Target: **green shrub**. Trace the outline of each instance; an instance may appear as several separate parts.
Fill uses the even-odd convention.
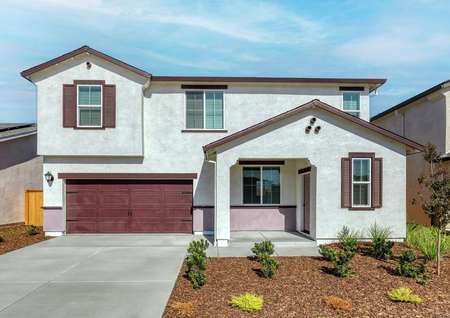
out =
[[[399,264],[394,271],[399,275],[405,277],[416,278],[423,284],[426,280],[426,268],[425,264],[417,265],[416,266],[415,262],[417,258],[415,254],[412,250],[407,250],[402,252],[400,256]]]
[[[339,251],[337,252],[335,261],[333,261],[335,267],[334,271],[337,276],[343,278],[352,277],[355,273],[351,267],[351,262],[355,254],[353,252],[342,250],[344,251]]]
[[[265,256],[266,255],[270,256],[273,255],[274,251],[274,246],[272,242],[268,240],[266,240],[259,243],[255,243],[253,248],[250,250],[254,253],[257,260],[260,261],[260,258]]]
[[[319,246],[319,253],[327,260],[333,263],[334,267],[333,272],[336,276],[344,278],[352,276],[355,274],[351,267],[351,262],[356,253],[349,250],[339,250],[323,245]]]
[[[340,232],[338,234],[338,238],[341,246],[344,251],[355,254],[357,250],[357,246],[359,234],[357,231],[352,231],[346,226],[344,226]]]
[[[416,248],[421,251],[427,261],[436,261],[437,257],[437,243],[438,230],[432,227],[412,224],[408,224],[407,229],[407,235],[406,239],[409,246]],[[445,255],[450,249],[450,235],[442,235],[440,250],[441,250],[441,255]]]
[[[33,225],[32,225],[27,229],[27,233],[29,236],[33,236],[39,234],[40,232],[37,226]]]
[[[187,275],[190,281],[193,288],[198,289],[202,287],[206,282],[206,277],[204,273],[207,267],[207,262],[206,251],[209,245],[207,241],[203,239],[199,240],[193,241],[189,244],[188,250],[188,254],[186,258],[186,264],[188,268]]]
[[[388,294],[389,299],[395,302],[404,302],[408,303],[419,304],[423,302],[421,298],[417,295],[413,294],[413,292],[408,288],[401,287],[396,289],[391,290]]]
[[[336,250],[326,245],[320,245],[319,248],[319,252],[325,260],[332,262],[336,260]]]
[[[262,267],[260,271],[261,276],[265,277],[266,278],[272,278],[277,272],[279,267],[279,263],[274,259],[271,257],[266,255],[265,257],[264,255],[260,261]]]
[[[240,295],[236,296],[232,296],[230,301],[230,305],[243,311],[248,312],[253,312],[261,310],[263,306],[264,302],[263,297],[258,296],[254,294],[248,293],[247,293]]]
[[[381,227],[374,223],[369,229],[369,237],[372,241],[371,248],[371,253],[376,259],[386,260],[392,257],[392,248],[394,244],[392,241],[389,241],[389,237],[390,237],[392,233],[390,229],[386,227],[386,228]]]
[[[271,278],[277,273],[279,266],[278,262],[270,256],[275,252],[273,242],[266,240],[259,243],[255,243],[254,247],[251,250],[255,255],[256,260],[262,265],[262,267],[259,272],[261,276],[267,278]]]

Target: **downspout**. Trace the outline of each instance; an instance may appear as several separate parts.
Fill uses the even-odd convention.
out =
[[[142,156],[144,156],[145,152],[145,145],[144,141],[145,135],[145,131],[144,122],[145,122],[144,118],[145,114],[144,110],[145,100],[145,92],[150,88],[151,84],[151,77],[152,76],[148,77],[142,88],[142,100],[141,119],[141,124],[142,130],[141,134],[142,144]]]

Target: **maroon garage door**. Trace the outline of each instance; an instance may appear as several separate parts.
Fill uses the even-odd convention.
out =
[[[68,233],[192,233],[192,181],[182,180],[178,181],[110,180],[67,180],[66,209],[67,229]]]

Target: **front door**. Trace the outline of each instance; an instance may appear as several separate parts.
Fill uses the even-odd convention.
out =
[[[303,189],[303,232],[310,234],[310,174],[308,173],[303,175],[304,186]]]

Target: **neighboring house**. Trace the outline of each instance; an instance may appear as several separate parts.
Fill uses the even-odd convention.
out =
[[[450,79],[437,85],[406,100],[395,106],[373,117],[371,121],[375,124],[393,132],[422,144],[431,143],[436,145],[438,151],[443,154],[444,165],[450,170]],[[418,182],[420,176],[429,172],[429,168],[423,158],[423,154],[414,154],[407,157],[407,206],[408,222],[413,223],[426,224],[430,224],[430,219],[422,210],[420,202],[413,204],[413,199],[418,197],[417,194],[421,189]]]
[[[37,144],[37,133],[35,124],[5,124],[0,124],[0,225],[9,224],[20,223],[24,222],[25,208],[25,194],[26,190],[37,190],[42,189],[42,158],[37,156],[36,150]]]
[[[345,225],[363,231],[375,222],[392,228],[392,238],[404,239],[406,231],[406,204],[405,195],[406,173],[406,155],[423,149],[419,144],[369,123],[369,93],[384,83],[384,79],[233,77],[156,76],[85,46],[22,72],[22,76],[36,84],[38,99],[38,153],[44,157],[44,172],[53,182],[44,182],[45,231],[53,236],[68,233],[193,232],[214,233],[214,241],[219,247],[228,245],[232,231],[257,230],[299,231],[308,235],[319,243],[336,238],[337,232]]]

